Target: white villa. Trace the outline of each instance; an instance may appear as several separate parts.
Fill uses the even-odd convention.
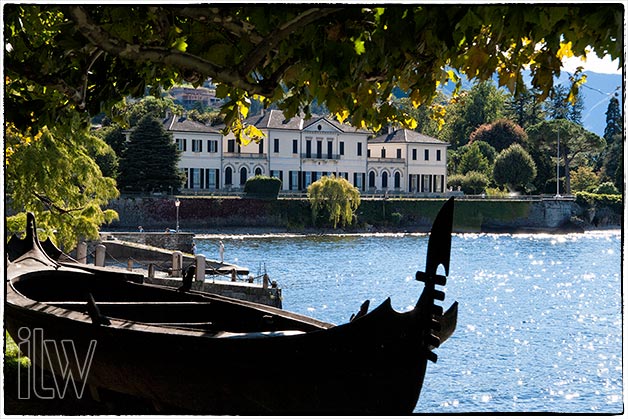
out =
[[[266,135],[261,142],[239,147],[232,133],[223,137],[220,127],[213,127],[176,116],[168,118],[165,122],[165,127],[172,135],[182,153],[178,167],[187,174],[182,193],[206,193],[220,191],[242,191],[247,178],[256,175],[274,176],[282,180],[282,191],[304,191],[308,185],[326,175],[342,176],[364,193],[439,194],[446,191],[447,143],[406,129],[390,130],[388,134],[372,138],[374,133],[323,117],[316,117],[306,120],[297,116],[287,120],[281,111],[270,110],[261,115],[249,118],[246,122],[255,126]]]

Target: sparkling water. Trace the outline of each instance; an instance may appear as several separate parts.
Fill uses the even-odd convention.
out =
[[[452,337],[436,350],[438,363],[430,363],[415,413],[522,412],[569,413],[621,413],[623,409],[622,344],[622,244],[620,230],[577,234],[461,234],[453,236],[450,267],[444,304],[445,310],[456,299],[459,303],[458,326]],[[424,234],[369,234],[360,235],[202,235],[197,237],[198,251],[213,259],[218,258],[218,239],[225,243],[225,260],[249,268],[253,274],[266,270],[282,289],[284,309],[338,324],[346,322],[365,299],[371,300],[371,310],[389,296],[394,308],[400,311],[411,310],[424,285],[414,280],[415,271],[424,269],[428,237]]]

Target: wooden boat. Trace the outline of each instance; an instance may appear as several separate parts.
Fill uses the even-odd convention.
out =
[[[89,388],[110,390],[146,399],[170,411],[208,414],[410,414],[417,404],[429,360],[436,361],[435,348],[452,334],[456,324],[457,302],[445,314],[434,301],[445,297],[435,286],[444,284],[444,276],[436,275],[436,268],[442,264],[448,272],[453,203],[450,199],[439,213],[430,236],[426,273],[418,272],[416,278],[426,282],[415,308],[403,314],[392,309],[390,298],[368,313],[368,300],[346,324],[335,325],[279,309],[202,292],[180,290],[142,283],[141,274],[77,264],[49,243],[44,246],[37,237],[34,217],[29,213],[25,239],[12,238],[7,245],[7,297],[5,305],[5,323],[10,334],[34,364],[59,376],[67,376],[63,363],[40,349],[43,342],[70,342],[76,354],[66,360],[74,378],[82,376]],[[91,360],[85,373],[86,359]]]

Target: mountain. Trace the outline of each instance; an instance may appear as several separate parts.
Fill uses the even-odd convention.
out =
[[[582,123],[585,129],[595,133],[600,136],[603,136],[606,125],[606,113],[611,97],[616,94],[622,108],[622,104],[624,88],[623,83],[623,76],[620,74],[605,74],[586,71],[587,79],[586,83],[581,86],[584,102],[584,108],[582,114]],[[559,84],[569,85],[569,74],[561,73],[561,76],[556,83]]]

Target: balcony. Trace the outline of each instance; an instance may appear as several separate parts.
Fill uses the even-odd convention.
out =
[[[316,153],[310,153],[309,156],[306,152],[301,154],[301,159],[322,160],[340,160],[342,155],[338,154],[333,154],[321,153],[320,155]]]
[[[247,159],[266,160],[267,158],[267,154],[265,153],[236,153],[234,152],[232,153],[227,152],[222,154],[225,159]]]
[[[368,162],[371,163],[402,163],[402,164],[406,162],[406,158],[392,158],[372,157],[368,157]]]

